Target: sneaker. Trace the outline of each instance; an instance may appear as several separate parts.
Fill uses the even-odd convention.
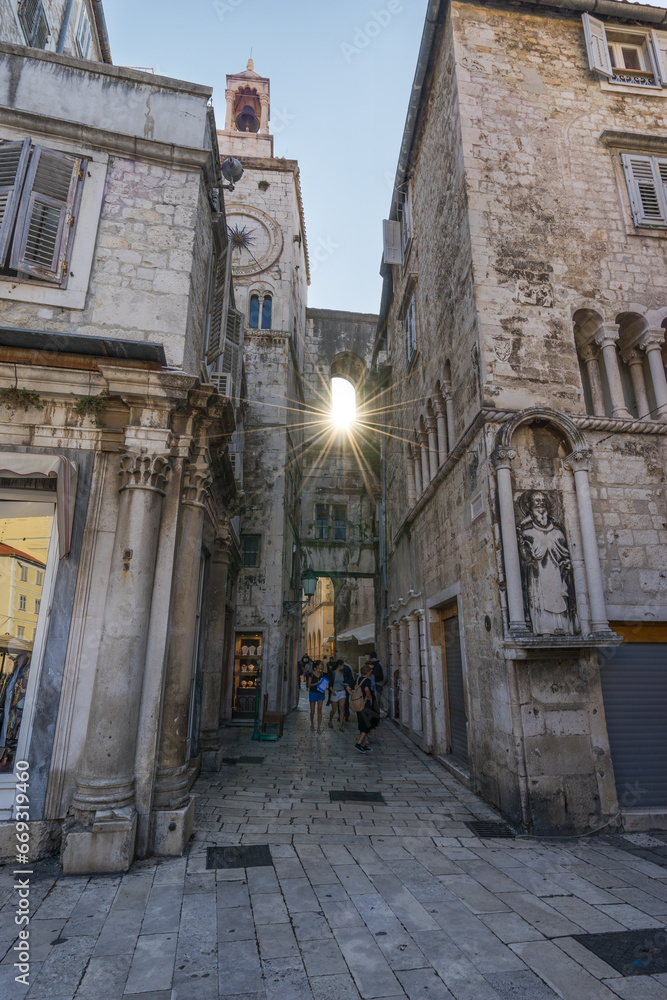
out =
[[[366,748],[359,744],[355,744],[355,749],[358,751],[362,753],[366,753],[367,752]]]
[[[365,752],[373,752],[373,748],[367,744],[364,748]]]

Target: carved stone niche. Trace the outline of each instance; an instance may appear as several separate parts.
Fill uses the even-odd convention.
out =
[[[567,647],[614,645],[621,640],[609,629],[588,479],[593,455],[580,431],[567,416],[550,409],[538,407],[521,411],[500,428],[492,461],[496,470],[506,597],[506,645],[546,650]]]

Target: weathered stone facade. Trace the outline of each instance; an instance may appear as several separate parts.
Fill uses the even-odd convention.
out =
[[[405,441],[389,438],[385,471],[387,600],[386,621],[400,724],[514,821],[537,831],[585,831],[623,820],[628,826],[658,821],[663,791],[654,788],[650,762],[634,796],[624,794],[623,770],[628,738],[609,678],[664,643],[666,550],[664,381],[665,229],[635,226],[621,153],[661,153],[666,90],[603,81],[589,66],[581,14],[562,5],[454,3],[432,4],[416,84],[392,208],[402,262],[385,265],[385,298],[376,350],[389,352],[393,424]],[[626,30],[627,6],[609,2],[603,14],[609,32]],[[659,25],[666,12],[632,5],[633,29]],[[532,496],[540,492],[545,528],[533,528]],[[531,557],[530,545],[549,531],[551,548]],[[628,641],[619,652],[609,620]],[[657,698],[664,681],[653,674]]]

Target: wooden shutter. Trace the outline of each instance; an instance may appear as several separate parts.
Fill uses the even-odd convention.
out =
[[[610,78],[613,74],[608,48],[604,23],[592,17],[587,13],[583,13],[582,18],[590,69],[597,71]]]
[[[215,271],[215,285],[212,298],[207,355],[207,363],[212,363],[219,357],[223,349],[223,319],[229,292],[231,265],[231,253],[228,248],[218,256]]]
[[[407,191],[402,206],[402,252],[404,257],[408,245],[412,235],[412,231],[411,208],[409,191]]]
[[[27,138],[22,142],[5,142],[0,145],[0,267],[5,265],[8,249],[14,226],[24,180],[28,164],[31,142],[31,138]]]
[[[15,236],[10,261],[11,267],[42,279],[60,283],[66,275],[68,251],[74,231],[74,205],[77,186],[82,177],[82,159],[36,145],[33,151],[19,210]]]
[[[408,361],[411,359],[416,349],[416,320],[415,299],[412,295],[406,314],[405,319],[406,345]]]
[[[639,154],[621,154],[635,226],[658,226],[663,227],[667,225],[667,197],[665,188],[667,184],[667,160]]]
[[[90,52],[92,38],[91,33],[91,26],[86,11],[84,10],[80,19],[77,34],[77,45],[79,53],[82,58],[87,59]]]
[[[226,334],[222,366],[222,371],[231,373],[234,380],[237,375],[237,369],[239,352],[243,327],[243,313],[231,306],[227,313]]]
[[[650,36],[652,56],[655,69],[656,81],[663,87],[667,86],[667,35],[660,35],[653,29]]]
[[[390,264],[402,264],[401,234],[401,226],[399,221],[383,220],[383,258],[385,263]]]

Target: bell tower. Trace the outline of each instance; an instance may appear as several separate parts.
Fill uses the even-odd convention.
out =
[[[238,74],[226,75],[226,110],[225,129],[218,134],[225,137],[221,142],[228,155],[236,157],[273,157],[273,137],[269,134],[270,98],[270,81],[255,72],[253,60],[249,58],[246,70]]]

